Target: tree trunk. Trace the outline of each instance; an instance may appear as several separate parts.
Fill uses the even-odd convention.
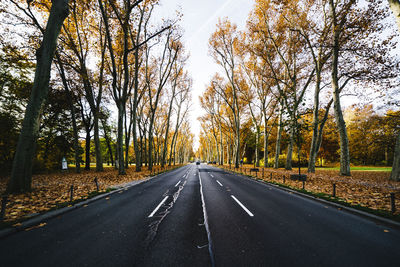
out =
[[[90,170],[90,147],[91,139],[90,130],[88,130],[86,131],[85,146],[85,170]]]
[[[282,126],[282,117],[283,107],[281,106],[279,113],[279,119],[278,126],[276,143],[275,152],[275,157],[274,168],[277,169],[279,168],[279,163],[280,147],[282,132],[283,127]]]
[[[153,145],[153,131],[154,117],[155,115],[152,111],[151,118],[149,123],[148,140],[148,169],[151,170],[152,170],[153,164],[153,157],[152,153]]]
[[[231,149],[230,140],[227,139],[227,150],[228,164],[231,165]]]
[[[219,165],[223,165],[224,163],[224,148],[223,144],[221,124],[220,120],[218,120],[219,127],[220,141],[221,153]]]
[[[173,158],[173,165],[175,165],[175,150],[177,135],[178,127],[176,127],[173,136],[170,149],[169,164],[170,167],[172,163],[172,156]]]
[[[45,139],[45,143],[43,157],[43,162],[46,169],[47,169],[48,163],[48,159],[50,143],[50,140],[53,135],[53,130],[51,129],[49,133],[47,135]]]
[[[319,104],[320,82],[320,73],[321,72],[317,71],[316,76],[316,82],[314,96],[313,117],[312,128],[313,126],[313,132],[311,144],[310,149],[310,153],[308,165],[308,172],[311,173],[315,173],[315,164],[318,151],[317,148],[318,129],[319,123]]]
[[[118,107],[118,116],[117,137],[117,150],[116,154],[118,155],[118,165],[119,175],[125,175],[126,173],[124,163],[124,157],[123,136],[123,125],[125,109],[123,104],[119,100]]]
[[[168,143],[168,139],[170,123],[170,119],[172,111],[173,101],[173,100],[175,96],[175,85],[173,88],[172,95],[168,112],[167,119],[166,130],[164,139],[164,143],[162,153],[162,158],[161,165],[163,168],[166,162],[166,159]],[[170,160],[169,162],[171,162]]]
[[[292,170],[292,162],[293,152],[294,138],[295,130],[293,126],[291,126],[290,133],[290,138],[287,153],[285,169],[288,170]]]
[[[238,122],[236,124],[236,138],[235,143],[236,141],[235,154],[235,167],[238,168],[239,168],[240,154],[240,126]]]
[[[258,167],[260,166],[259,161],[260,161],[259,158],[259,153],[258,149],[259,145],[260,131],[258,126],[256,126],[256,140],[255,157],[255,166]]]
[[[104,133],[104,138],[105,138],[108,150],[111,162],[111,165],[114,166],[114,161],[112,148],[111,143],[110,137],[108,135],[106,127],[106,121],[105,123],[102,119],[101,122],[103,127]]]
[[[341,107],[339,91],[338,69],[339,51],[339,42],[341,30],[337,24],[335,8],[332,0],[331,0],[330,5],[331,15],[334,21],[332,29],[333,29],[333,47],[331,72],[332,80],[333,99],[334,107],[334,111],[337,128],[339,133],[340,141],[340,174],[343,175],[350,176],[350,158],[348,144],[348,139],[346,127]]]
[[[125,113],[125,119],[124,121],[125,125],[124,130],[125,128],[125,168],[128,169],[129,167],[129,152],[130,144],[131,130],[133,122],[133,118],[132,113],[130,114],[129,119],[129,127],[127,124],[128,120],[127,119],[126,111]],[[132,106],[130,106],[130,112],[132,112]]]
[[[140,172],[141,171],[142,161],[142,156],[141,149],[139,149],[139,147],[137,137],[137,112],[138,102],[139,80],[139,51],[137,48],[134,53],[135,59],[134,82],[133,107],[131,112],[132,112],[133,121],[132,130],[134,150],[135,152],[135,160],[136,164],[135,168],[136,172]]]
[[[94,125],[94,140],[95,146],[96,166],[96,171],[100,172],[103,171],[103,161],[101,147],[100,143],[99,130],[99,121],[98,110],[95,110],[93,113]]]
[[[268,141],[269,135],[267,127],[267,123],[265,121],[264,126],[264,168],[267,168],[268,166]]]
[[[396,141],[395,149],[392,168],[390,179],[396,181],[400,181],[400,133],[399,131]],[[390,7],[395,17],[395,18],[400,32],[400,1],[398,0],[388,0],[389,2]]]
[[[144,143],[143,150],[144,148],[143,153],[144,157],[143,157],[145,161],[145,166],[148,167],[148,162],[147,147],[148,141],[146,137],[146,131],[144,131],[143,135]]]
[[[400,0],[388,0],[389,4],[390,7],[395,17],[396,22],[399,29],[400,31]]]
[[[67,94],[69,99],[69,103],[71,114],[71,119],[73,128],[74,144],[75,166],[75,170],[76,174],[81,172],[80,168],[79,141],[78,129],[76,119],[76,112],[74,104],[74,98],[69,88],[65,73],[65,70],[60,57],[58,53],[56,51],[56,56],[59,66],[60,74],[64,88]]]
[[[214,123],[214,119],[213,117],[211,118],[212,124],[212,129],[215,143],[216,143],[217,157],[217,161],[219,164],[220,160],[220,152],[219,148],[217,135],[215,131]],[[213,114],[212,116],[214,116]]]
[[[400,181],[400,131],[397,136],[395,147],[393,162],[391,175],[389,180]]]
[[[80,173],[81,172],[80,167],[80,157],[79,152],[80,148],[79,143],[79,138],[77,125],[76,120],[76,114],[75,107],[71,100],[70,102],[71,114],[73,128],[74,144],[75,165],[75,171],[76,173]]]
[[[32,172],[33,159],[36,147],[36,143],[39,133],[40,121],[44,104],[48,95],[51,66],[58,38],[63,22],[68,15],[69,9],[68,4],[68,0],[53,0],[47,25],[44,34],[42,43],[36,54],[37,62],[34,81],[32,91],[29,102],[26,109],[21,131],[18,142],[14,158],[11,176],[7,186],[7,192],[12,193],[26,192],[31,190]]]

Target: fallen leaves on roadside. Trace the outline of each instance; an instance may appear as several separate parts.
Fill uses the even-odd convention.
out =
[[[352,171],[350,176],[342,176],[338,175],[338,171],[332,170],[326,170],[320,169],[314,174],[308,173],[305,185],[305,190],[315,193],[323,193],[327,196],[332,196],[333,192],[333,184],[336,184],[336,197],[354,206],[358,205],[370,208],[389,211],[391,210],[389,194],[392,192],[400,192],[400,182],[389,181],[390,172],[384,171]],[[291,174],[298,174],[297,170],[289,171],[281,169],[272,169],[268,168],[264,170],[260,167],[260,171],[256,175],[257,178],[282,184],[293,188],[302,189],[302,182],[289,179]],[[242,173],[249,174],[249,169],[254,167],[246,164],[245,169],[241,168]],[[400,194],[396,194],[396,198],[400,199]],[[400,214],[400,209],[398,209],[395,214]],[[285,182],[283,182],[283,176],[285,176]],[[224,168],[230,168],[225,165]]]
[[[133,181],[145,179],[151,175],[150,171],[144,168],[141,172],[135,172],[135,168],[131,167],[126,170],[127,175],[118,175],[118,171],[113,168],[105,168],[103,172],[88,171],[84,170],[78,174],[72,171],[68,172],[36,175],[32,176],[32,191],[27,193],[15,195],[9,195],[6,207],[5,222],[12,222],[24,218],[30,217],[49,210],[67,206],[71,206],[70,201],[71,185],[73,185],[73,201],[83,200],[94,194],[106,192],[108,188],[119,187]],[[0,193],[5,191],[8,179],[4,177],[0,179]],[[99,192],[96,192],[96,183],[93,181],[96,177],[99,185]],[[160,170],[160,166],[154,166],[153,173]]]
[[[39,228],[44,226],[48,223],[39,223],[41,224],[30,227],[26,229],[25,230],[25,231],[29,231],[33,229]]]

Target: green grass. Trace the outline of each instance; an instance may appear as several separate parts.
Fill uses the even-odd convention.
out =
[[[378,171],[391,172],[392,168],[390,167],[386,167],[368,166],[355,166],[350,168],[352,172],[353,171]],[[340,170],[340,167],[338,166],[336,167],[317,167],[316,170],[332,170],[336,171]]]

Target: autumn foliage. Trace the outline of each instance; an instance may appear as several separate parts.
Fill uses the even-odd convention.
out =
[[[162,168],[156,165],[152,171],[146,169],[140,172],[135,172],[134,168],[129,168],[124,176],[118,175],[118,171],[111,167],[105,168],[104,172],[84,171],[78,174],[69,171],[60,173],[45,174],[33,175],[32,191],[27,193],[21,194],[8,195],[8,199],[4,221],[11,222],[32,217],[44,212],[54,209],[70,205],[71,188],[72,184],[74,188],[73,195],[73,202],[86,199],[98,193],[103,193],[107,191],[122,187],[126,184],[131,182],[151,178],[149,177],[162,171],[182,166],[178,165],[174,167]],[[0,191],[5,191],[7,179],[0,179]],[[97,178],[99,188],[98,192],[94,179]]]

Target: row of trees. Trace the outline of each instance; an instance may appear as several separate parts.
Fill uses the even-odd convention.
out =
[[[395,110],[399,104],[395,91],[398,90],[399,60],[394,54],[396,50],[398,37],[387,2],[367,1],[332,1],[293,0],[287,1],[257,0],[254,9],[249,16],[246,31],[240,31],[227,19],[220,20],[209,42],[210,53],[216,62],[222,67],[223,74],[215,74],[200,100],[203,108],[208,112],[200,119],[203,125],[200,152],[205,154],[215,153],[221,165],[224,161],[225,154],[228,162],[233,161],[237,168],[246,151],[249,136],[254,134],[254,162],[257,167],[260,163],[260,158],[264,158],[264,166],[268,166],[269,151],[275,149],[274,168],[279,167],[279,156],[284,147],[286,151],[285,169],[292,169],[293,153],[295,149],[300,163],[302,153],[307,155],[309,172],[315,172],[316,161],[324,139],[326,143],[326,127],[329,123],[333,113],[340,157],[340,175],[350,175],[350,147],[353,157],[356,150],[366,149],[349,144],[348,131],[342,109],[342,101],[346,100],[346,95],[361,95],[358,89],[384,95],[381,99],[385,105],[393,105]],[[400,135],[398,124],[394,124],[385,134],[390,132],[390,142],[392,155],[395,147],[394,137]],[[400,170],[396,167],[399,160],[399,151],[394,155],[392,179],[400,180]],[[390,112],[390,118],[398,119],[398,112]],[[275,134],[274,145],[271,144],[271,133]],[[372,139],[368,151],[377,141]],[[392,1],[393,8],[399,2]],[[282,135],[286,143],[282,146]],[[383,127],[382,119],[377,122]],[[307,153],[300,152],[307,148]],[[264,154],[260,156],[260,149]]]
[[[188,57],[181,41],[182,32],[178,24],[180,17],[170,20],[160,20],[153,15],[159,4],[157,0],[115,1],[107,0],[90,1],[86,0],[56,1],[24,1],[10,0],[11,6],[2,5],[1,14],[10,26],[7,33],[10,38],[8,43],[3,42],[2,47],[14,47],[17,40],[22,44],[18,49],[20,55],[27,55],[25,59],[17,62],[30,62],[28,58],[36,53],[36,69],[33,84],[29,98],[25,98],[26,112],[21,124],[16,127],[21,129],[16,150],[8,152],[8,160],[14,156],[11,178],[8,187],[8,192],[18,192],[30,190],[31,184],[32,163],[35,156],[35,144],[39,136],[39,143],[50,144],[50,140],[57,136],[68,144],[62,153],[68,152],[67,147],[73,153],[77,173],[80,169],[82,148],[80,134],[85,133],[86,168],[90,167],[90,148],[93,141],[97,171],[102,171],[105,151],[111,161],[115,161],[119,174],[125,174],[130,161],[134,160],[136,171],[140,171],[144,163],[151,170],[154,164],[164,165],[187,161],[192,151],[189,145],[193,140],[188,121],[190,102],[191,79],[185,68]],[[58,103],[63,104],[57,115],[47,107],[54,105],[54,95],[59,95]],[[44,151],[39,150],[36,155],[47,157],[52,147],[48,146]],[[14,96],[11,86],[6,86],[1,90],[8,91],[8,96]],[[46,124],[45,116],[54,117],[54,124]],[[112,112],[117,113],[115,128],[111,116]],[[23,36],[19,36],[20,25],[24,25]],[[23,110],[23,101],[17,105]],[[113,141],[114,134],[116,140],[114,148]],[[4,49],[4,55],[9,55]],[[17,74],[19,69],[15,68]]]
[[[394,147],[396,140],[397,127],[400,123],[400,116],[399,112],[388,111],[386,114],[380,114],[375,111],[371,105],[353,106],[344,111],[349,141],[349,151],[352,164],[359,165],[389,166],[393,165]],[[285,167],[286,161],[286,152],[288,148],[290,140],[290,134],[286,131],[282,131],[280,135],[278,134],[279,128],[276,121],[270,126],[272,127],[268,137],[268,166],[263,157],[264,134],[258,135],[248,113],[248,121],[243,124],[241,128],[241,157],[245,164],[252,164],[260,166],[272,167],[276,166],[280,168]],[[339,138],[337,134],[336,127],[333,114],[329,114],[324,127],[324,132],[315,165],[320,167],[335,164],[337,163],[340,156]],[[300,152],[300,166],[307,167],[310,154],[310,148],[312,140],[312,109],[302,116],[301,121],[303,129],[302,134],[302,144]],[[200,151],[201,157],[208,161],[218,161],[218,156],[217,143],[212,131],[207,134],[203,133],[200,142],[201,142]],[[232,162],[232,158],[229,145],[223,138],[223,146],[220,158],[226,163]],[[298,165],[297,151],[294,151],[294,165]],[[230,127],[222,122],[222,133]],[[279,137],[279,141],[280,151],[276,151],[276,145]]]

